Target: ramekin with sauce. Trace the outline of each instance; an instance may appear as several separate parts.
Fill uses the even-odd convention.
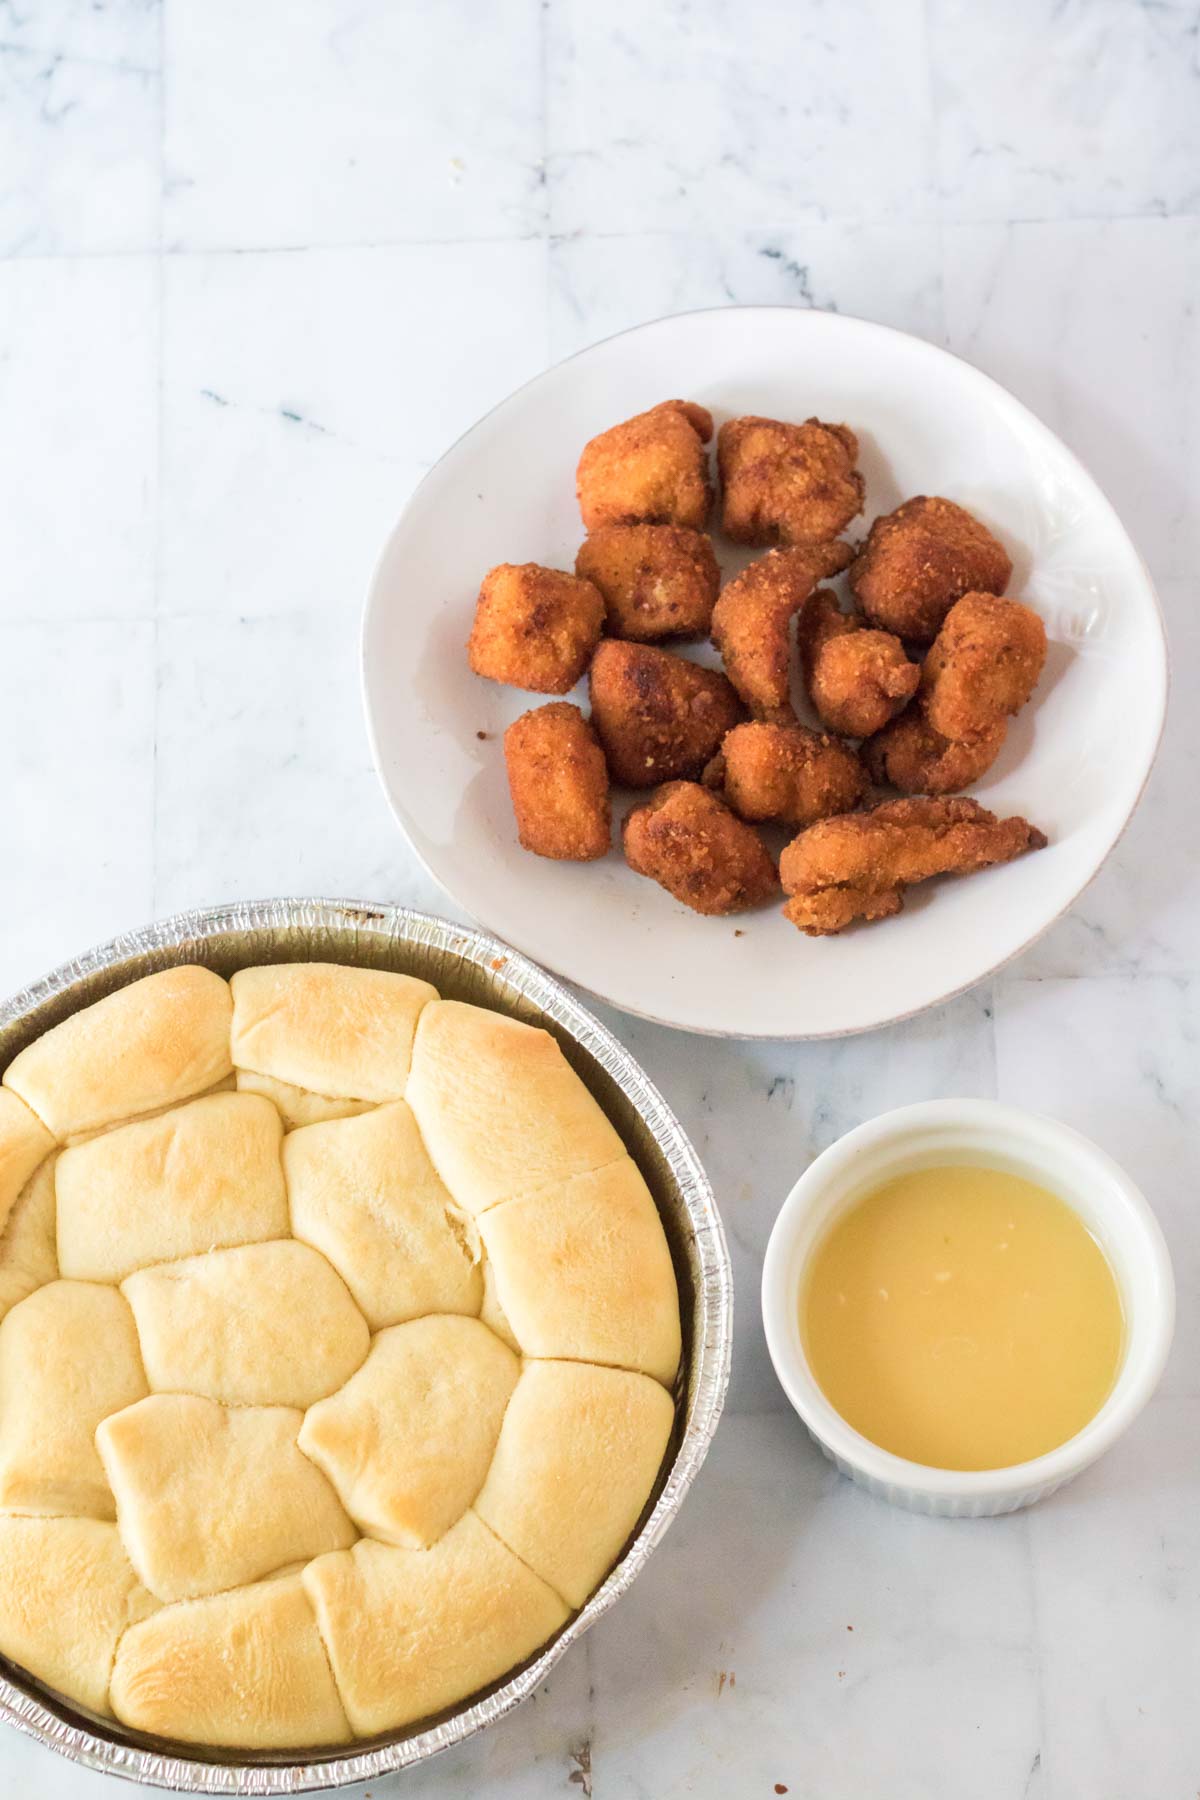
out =
[[[1048,1495],[1099,1457],[1131,1423],[1158,1385],[1174,1327],[1174,1281],[1163,1233],[1139,1190],[1105,1151],[1051,1118],[982,1100],[938,1100],[894,1110],[853,1130],[815,1159],[790,1193],[773,1228],[763,1269],[762,1308],[768,1348],[783,1389],[818,1445],[843,1473],[886,1500],[917,1511],[953,1517],[981,1517],[1017,1510]],[[992,1439],[999,1446],[1039,1444],[1054,1424],[1044,1388],[1084,1377],[1057,1417],[1071,1418],[1070,1436],[1022,1459],[985,1467],[987,1432],[954,1450],[955,1418],[966,1417],[974,1380],[981,1410],[991,1403],[1008,1409]],[[955,1170],[963,1176],[962,1232],[947,1221],[943,1240],[934,1195],[907,1228],[900,1204],[925,1186],[952,1193]],[[1001,1197],[1010,1190],[1020,1201],[1022,1184],[1033,1184],[1050,1214],[1058,1201],[1073,1218],[1053,1220],[1050,1234],[1035,1209],[1022,1242],[1023,1217],[1006,1219]],[[1096,1310],[1093,1366],[1081,1372],[1062,1368],[1089,1327],[1087,1304]],[[1062,1287],[1065,1331],[1047,1334],[1045,1360],[1039,1370],[1035,1338]],[[845,1306],[846,1379],[837,1368],[839,1306]],[[1090,1267],[1053,1263],[1070,1250],[1073,1230]],[[1011,1280],[1014,1251],[1033,1269],[1028,1285]],[[900,1453],[877,1439],[904,1446],[930,1445],[931,1461]],[[965,1306],[954,1282],[970,1282],[977,1304]],[[1118,1319],[1102,1315],[1106,1284]],[[925,1341],[904,1345],[905,1331],[925,1332]],[[887,1285],[898,1254],[900,1286]],[[813,1284],[831,1279],[837,1291],[822,1293]],[[990,1229],[979,1232],[981,1207]],[[993,1279],[997,1306],[987,1304]]]

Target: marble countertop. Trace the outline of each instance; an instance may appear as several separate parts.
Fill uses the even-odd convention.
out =
[[[1200,968],[1196,826],[1200,414],[1200,13],[1177,0],[869,0],[850,8],[811,0],[606,0],[403,0],[0,0],[0,983],[6,992],[116,930],[180,908],[239,897],[320,892],[447,908],[393,827],[371,769],[357,690],[356,627],[367,575],[385,533],[420,474],[479,413],[548,363],[624,325],[690,307],[764,301],[840,309],[916,332],[967,357],[1011,387],[1083,456],[1117,504],[1157,579],[1171,627],[1175,699],[1159,766],[1135,823],[1075,910],[1005,973],[953,1004],[878,1035],[803,1047],[701,1041],[609,1016],[685,1120],[712,1174],[737,1265],[737,1344],[727,1418],[681,1520],[634,1589],[514,1718],[444,1760],[359,1795],[506,1800],[791,1796],[828,1800],[1192,1800],[1200,1786],[1200,1216]],[[756,1283],[779,1201],[815,1151],[881,1108],[949,1092],[1039,1106],[1096,1137],[1144,1186],[1172,1243],[1182,1301],[1176,1346],[1159,1394],[1127,1439],[1087,1475],[1036,1510],[996,1522],[942,1523],[894,1512],[843,1482],[812,1449],[774,1382],[761,1338]],[[0,1791],[25,1800],[93,1800],[116,1791],[11,1733],[1,1734]]]

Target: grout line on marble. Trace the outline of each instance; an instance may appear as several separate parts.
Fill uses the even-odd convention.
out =
[[[814,224],[836,225],[852,231],[893,227],[940,228],[945,232],[1004,227],[1061,230],[1092,225],[1155,224],[1165,227],[1194,224],[1200,217],[1200,207],[1081,213],[1012,215],[987,212],[974,214],[882,215],[822,211],[756,220],[710,216],[703,224],[681,228],[647,227],[629,230],[556,230],[545,226],[534,230],[439,237],[417,236],[311,243],[240,245],[144,244],[118,249],[25,252],[19,249],[0,254],[0,266],[17,263],[90,262],[118,261],[157,255],[170,259],[258,256],[341,255],[411,249],[466,248],[545,241],[554,246],[585,240],[608,242],[714,240],[729,232],[748,239]]]

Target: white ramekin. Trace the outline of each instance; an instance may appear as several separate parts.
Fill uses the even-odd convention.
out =
[[[762,1311],[768,1348],[782,1387],[818,1445],[844,1474],[893,1504],[946,1517],[981,1517],[1012,1511],[1036,1502],[1082,1471],[1110,1446],[1142,1409],[1160,1379],[1174,1327],[1174,1283],[1169,1256],[1159,1225],[1139,1190],[1107,1154],[1077,1132],[1048,1117],[983,1100],[936,1100],[893,1110],[853,1130],[816,1158],[789,1194],[770,1237],[763,1270]],[[1081,1432],[1051,1452],[1018,1465],[982,1472],[951,1471],[921,1465],[885,1451],[854,1430],[828,1402],[809,1369],[801,1340],[799,1302],[803,1272],[814,1247],[837,1216],[873,1188],[915,1168],[955,1162],[1008,1170],[1044,1185],[1072,1205],[1101,1244],[1116,1275],[1125,1315],[1125,1339],[1119,1374],[1103,1407]]]

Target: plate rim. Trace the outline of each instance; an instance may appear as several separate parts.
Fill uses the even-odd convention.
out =
[[[434,869],[415,840],[386,779],[370,690],[370,649],[377,618],[382,615],[381,575],[409,515],[436,471],[501,409],[576,360],[619,341],[680,321],[736,314],[774,315],[807,322],[817,318],[883,339],[899,339],[937,360],[954,362],[1005,410],[1012,412],[1063,459],[1075,477],[1091,490],[1132,553],[1151,604],[1151,618],[1157,626],[1152,741],[1130,806],[1100,858],[1062,906],[1020,943],[968,979],[910,1007],[867,1022],[831,1029],[790,1032],[758,1031],[681,1022],[613,998],[546,958],[544,952],[513,935],[514,947],[590,997],[630,1017],[687,1034],[732,1041],[791,1043],[833,1041],[889,1028],[962,997],[1022,956],[1073,908],[1096,879],[1123,838],[1145,794],[1161,748],[1171,689],[1170,654],[1165,615],[1151,571],[1110,497],[1079,455],[1009,388],[965,357],[916,333],[833,309],[771,303],[690,308],[645,320],[602,337],[547,365],[488,407],[438,455],[405,500],[372,565],[361,614],[359,637],[359,682],[365,726],[374,769],[389,810],[422,869],[448,899],[487,932],[492,928],[473,905]]]

